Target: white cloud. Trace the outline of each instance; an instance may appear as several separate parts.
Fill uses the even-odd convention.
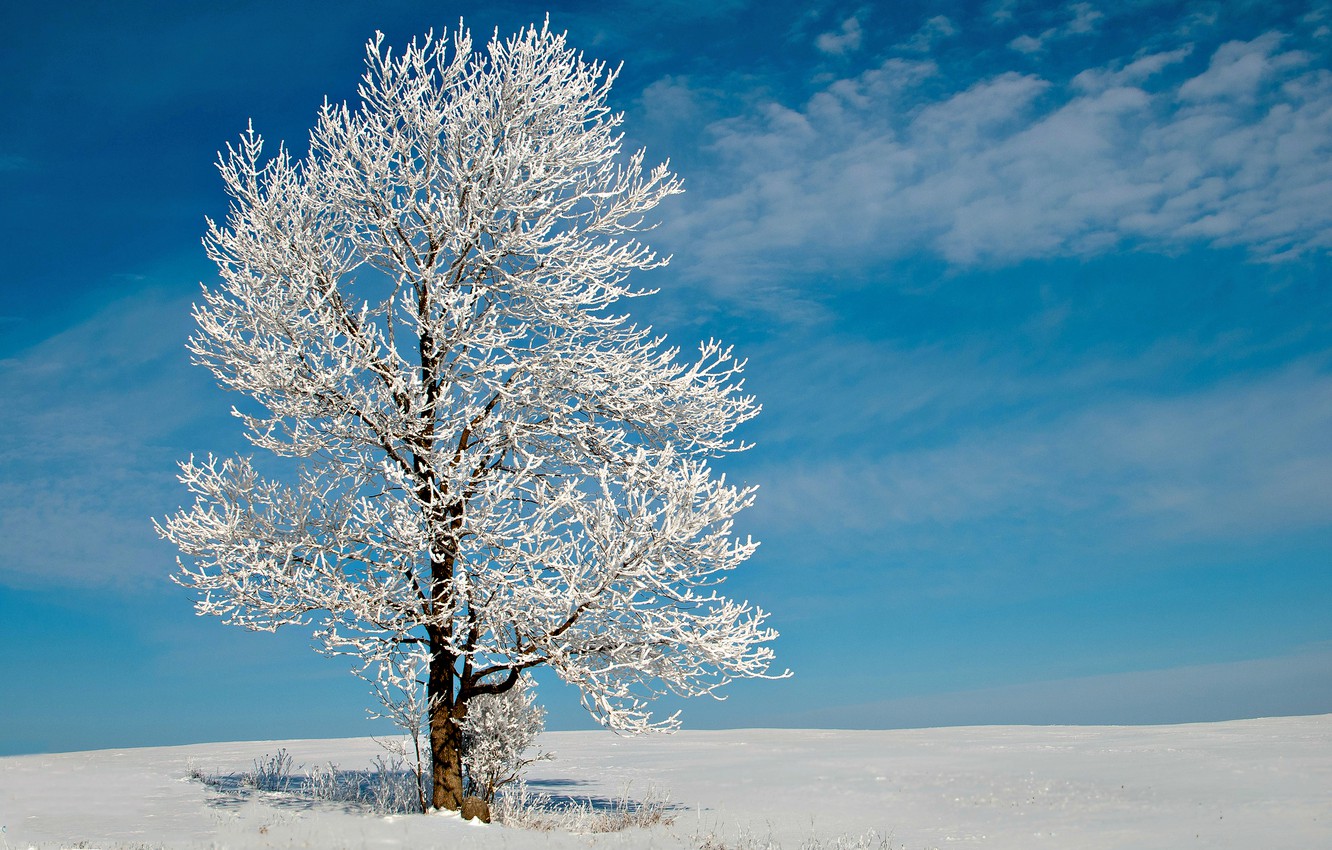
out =
[[[1035,37],[1025,34],[1017,37],[1010,41],[1008,46],[1017,51],[1026,54],[1034,54],[1039,52],[1044,49],[1044,41],[1055,31],[1049,30],[1040,37]]]
[[[210,381],[187,365],[188,302],[148,292],[107,306],[101,312],[11,359],[0,361],[0,398],[5,399],[5,414],[0,419],[0,584],[37,585],[76,581],[87,587],[165,578],[171,563],[171,552],[159,544],[148,523],[151,515],[173,509],[184,500],[174,481],[176,451],[168,447],[200,422],[199,414],[218,414],[218,409],[203,410],[197,401]]]
[[[649,120],[663,120],[668,117],[686,121],[697,109],[695,92],[690,86],[687,78],[669,75],[654,82],[645,88],[640,98],[642,106]]]
[[[1278,33],[1268,33],[1249,42],[1232,41],[1221,46],[1215,53],[1206,72],[1187,81],[1179,90],[1180,98],[1187,101],[1196,101],[1226,99],[1252,101],[1256,95],[1260,85],[1285,69],[1304,66],[1310,59],[1301,52],[1276,53],[1282,39]]]
[[[1073,3],[1069,8],[1072,13],[1072,19],[1065,25],[1065,32],[1072,34],[1085,34],[1094,31],[1099,21],[1104,18],[1104,14],[1094,9],[1090,3],[1085,2]]]
[[[1311,36],[1318,40],[1325,40],[1332,36],[1332,28],[1328,25],[1332,18],[1332,3],[1321,3],[1314,6],[1300,19],[1301,23],[1311,28]]]
[[[932,50],[937,43],[944,39],[957,34],[958,29],[948,17],[943,15],[938,15],[927,20],[915,34],[904,44],[900,45],[900,49],[912,52],[927,53]]]
[[[1188,44],[1174,50],[1145,55],[1136,59],[1116,71],[1109,68],[1088,69],[1076,75],[1072,82],[1073,86],[1087,92],[1096,92],[1115,87],[1138,85],[1145,82],[1169,66],[1185,60],[1193,51],[1193,45]]]
[[[1258,260],[1277,260],[1332,248],[1332,87],[1332,72],[1308,64],[1305,54],[1281,49],[1281,36],[1270,33],[1248,42],[1231,42],[1214,51],[1207,69],[1190,78],[1157,83],[1162,71],[1189,56],[1190,45],[1086,69],[1065,87],[1037,75],[1008,72],[979,81],[964,90],[926,99],[923,81],[940,81],[935,64],[894,58],[854,77],[834,81],[797,109],[771,102],[754,115],[712,123],[713,150],[732,184],[717,183],[710,197],[687,196],[688,212],[665,234],[690,243],[689,257],[714,278],[761,278],[774,270],[825,271],[928,251],[955,265],[1000,265],[1032,258],[1095,255],[1127,245],[1170,251],[1193,245],[1241,246]]]
[[[860,50],[862,39],[862,28],[860,22],[856,16],[852,16],[843,21],[838,31],[821,33],[817,38],[815,42],[817,49],[826,54],[835,55],[842,55]]]
[[[1084,35],[1093,32],[1104,17],[1103,13],[1094,9],[1090,3],[1080,2],[1069,5],[1064,11],[1068,20],[1061,25],[1045,29],[1037,36],[1023,34],[1010,41],[1008,46],[1012,49],[1028,55],[1035,54],[1043,51],[1052,43],[1072,35]]]
[[[985,8],[992,22],[997,23],[1005,23],[1014,19],[1015,16],[1014,11],[1017,5],[1017,0],[992,0]]]
[[[979,429],[952,426],[946,442],[920,448],[824,458],[768,469],[759,510],[776,527],[801,522],[880,539],[912,539],[911,527],[930,529],[931,540],[991,519],[1042,529],[1077,528],[1153,544],[1163,540],[1237,540],[1327,526],[1332,508],[1332,376],[1308,361],[1270,373],[1227,380],[1193,392],[1164,397],[1116,394],[1056,417],[1034,415],[1031,398],[1024,399],[1022,416],[995,419]],[[915,388],[877,386],[880,403],[897,405],[897,417],[934,405],[939,388],[926,381]],[[991,404],[1018,389],[983,385],[994,376],[980,370],[961,392],[988,395]],[[938,363],[930,374],[967,374],[967,365]],[[836,426],[826,433],[816,421],[801,425],[836,443]],[[845,392],[840,397],[861,399],[866,393]]]

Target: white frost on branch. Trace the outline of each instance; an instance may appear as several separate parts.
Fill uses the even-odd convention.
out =
[[[733,519],[755,496],[712,472],[710,461],[746,447],[732,432],[760,410],[740,378],[744,362],[712,340],[691,360],[614,309],[622,299],[645,294],[626,283],[629,273],[666,264],[634,235],[650,228],[645,215],[682,185],[665,164],[643,171],[644,153],[621,154],[620,116],[605,104],[615,72],[584,59],[544,26],[474,51],[466,30],[447,43],[428,36],[395,57],[378,36],[369,43],[359,109],[325,102],[302,160],[282,147],[269,159],[252,127],[219,160],[232,203],[225,224],[210,222],[205,245],[221,276],[195,308],[194,359],[253,402],[236,411],[253,445],[290,459],[297,472],[280,482],[262,477],[248,458],[191,460],[180,467],[195,501],[157,526],[184,554],[176,580],[198,592],[197,610],[253,630],[312,623],[327,652],[354,655],[383,693],[387,711],[405,715],[457,705],[543,663],[581,689],[584,703],[602,723],[630,733],[677,723],[651,717],[648,702],[656,694],[707,695],[734,678],[767,675],[775,636],[760,608],[718,596],[715,586],[754,552],[758,543],[734,536]],[[425,702],[409,693],[430,681],[449,683]]]

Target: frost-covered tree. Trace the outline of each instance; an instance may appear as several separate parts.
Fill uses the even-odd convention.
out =
[[[197,611],[256,631],[311,623],[326,652],[351,654],[392,696],[390,711],[426,713],[433,806],[457,809],[463,794],[459,724],[473,699],[513,688],[524,671],[543,664],[580,689],[584,704],[603,724],[628,733],[676,725],[676,716],[654,720],[647,703],[659,694],[706,695],[736,677],[767,676],[774,633],[759,608],[720,596],[714,586],[758,545],[733,535],[732,518],[753,501],[753,489],[729,484],[708,463],[745,446],[732,432],[759,410],[739,378],[743,365],[720,343],[707,342],[692,360],[614,310],[621,299],[641,294],[625,278],[666,263],[636,238],[652,208],[682,187],[665,164],[644,171],[644,152],[625,154],[607,96],[615,73],[568,48],[563,35],[534,27],[476,51],[461,28],[450,44],[426,36],[395,56],[377,35],[369,44],[359,106],[324,103],[303,159],[281,147],[268,159],[253,128],[219,159],[232,204],[225,224],[210,223],[205,243],[221,282],[204,288],[189,349],[225,386],[251,397],[237,413],[252,444],[289,460],[290,474],[264,477],[250,458],[194,460],[180,467],[195,503],[157,524],[183,554],[176,580],[198,592]]]
[[[537,738],[544,729],[545,711],[536,703],[530,676],[523,674],[515,685],[506,692],[479,696],[474,699],[462,724],[462,752],[468,791],[488,803],[493,803],[496,793],[505,786],[519,779],[527,766],[552,756],[537,749]]]

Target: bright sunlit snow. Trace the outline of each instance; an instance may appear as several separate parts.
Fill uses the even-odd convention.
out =
[[[6,829],[0,847],[205,848],[654,848],[783,848],[853,846],[872,829],[894,848],[1133,848],[1137,850],[1196,847],[1276,850],[1332,847],[1332,715],[1171,726],[1113,727],[986,727],[883,731],[758,730],[689,732],[630,740],[599,732],[550,733],[541,740],[558,758],[533,767],[531,785],[554,795],[601,798],[666,791],[678,810],[672,826],[598,836],[527,832],[463,822],[453,815],[376,817],[311,806],[274,795],[238,804],[186,776],[191,766],[212,774],[244,771],[255,760],[284,746],[306,768],[332,759],[344,768],[366,767],[381,750],[371,739],[248,742],[0,758],[0,821]]]

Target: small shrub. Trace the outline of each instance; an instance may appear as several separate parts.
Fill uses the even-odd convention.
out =
[[[625,792],[612,800],[608,805],[596,805],[591,801],[568,800],[556,801],[544,792],[534,792],[523,781],[497,796],[492,812],[494,820],[507,826],[545,832],[560,831],[578,834],[609,833],[637,827],[644,828],[673,822],[676,816],[667,797],[652,787],[644,800],[631,800]]]
[[[811,838],[801,843],[801,850],[890,850],[889,837],[879,835],[877,831],[872,828],[859,836],[843,835],[826,840]]]
[[[339,771],[336,764],[329,761],[326,765],[316,765],[307,772],[304,790],[312,799],[330,801],[344,801],[354,792],[351,785],[345,778],[346,774]]]
[[[693,842],[700,850],[783,850],[782,845],[772,837],[771,832],[762,837],[742,827],[734,839],[726,839],[711,831],[694,835]],[[882,836],[873,828],[859,835],[843,835],[827,839],[812,837],[803,841],[799,846],[800,850],[891,850],[890,836]]]
[[[208,776],[198,764],[194,758],[188,758],[186,765],[186,773],[188,780],[197,781],[208,785]]]
[[[288,798],[316,803],[327,802],[344,804],[382,815],[419,812],[419,793],[416,773],[407,767],[402,758],[378,756],[369,770],[341,770],[332,762],[315,766],[301,776],[293,775],[292,759],[284,749],[275,756],[265,755],[263,759],[254,761],[252,770],[239,774],[222,775],[205,773],[193,765],[187,765],[187,776],[221,793],[244,796],[257,791],[285,794]]]
[[[417,776],[400,757],[394,756],[388,759],[381,755],[376,757],[373,767],[362,786],[365,798],[371,810],[378,814],[401,814],[421,811]]]
[[[462,755],[468,795],[479,797],[488,804],[494,803],[497,793],[510,784],[519,781],[526,768],[534,762],[551,758],[551,754],[537,750],[530,758],[527,753],[535,748],[538,736],[544,731],[545,710],[536,704],[531,679],[524,673],[510,689],[502,693],[482,695],[471,700],[467,716],[460,725],[462,733]]]
[[[266,754],[263,759],[254,761],[252,771],[241,775],[240,781],[242,785],[262,791],[277,792],[285,792],[290,788],[292,777],[292,756],[284,749],[279,749],[278,754],[271,756]]]

